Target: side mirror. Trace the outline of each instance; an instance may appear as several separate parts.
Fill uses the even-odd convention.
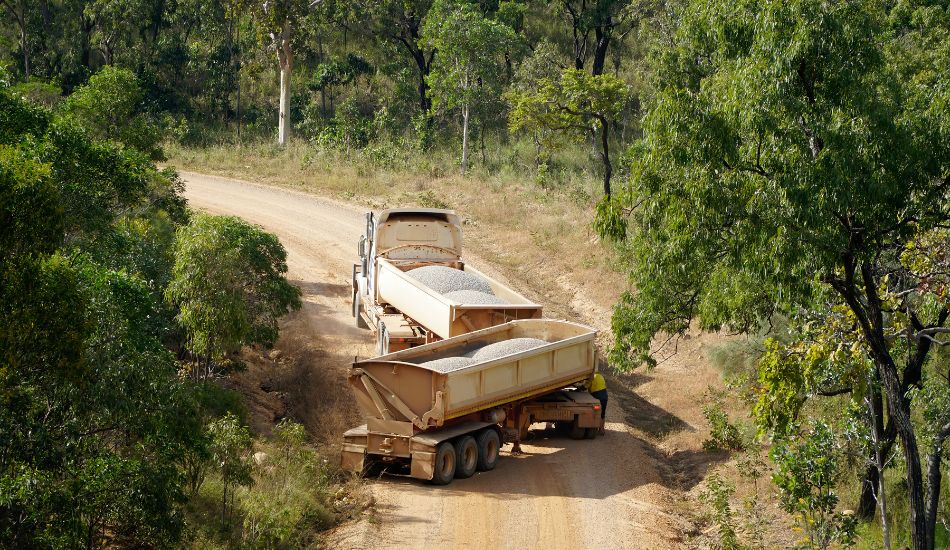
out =
[[[360,238],[358,246],[358,254],[360,258],[364,258],[366,255],[366,237],[365,235]]]
[[[365,217],[366,219],[366,229],[364,235],[368,238],[373,238],[374,234],[373,228],[374,222],[374,215],[372,211],[366,213]]]

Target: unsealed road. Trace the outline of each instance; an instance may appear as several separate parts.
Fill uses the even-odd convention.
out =
[[[534,440],[522,446],[525,454],[515,457],[504,454],[496,470],[438,488],[415,480],[386,477],[369,483],[376,504],[373,518],[346,525],[330,534],[331,547],[375,550],[386,548],[556,549],[673,548],[684,546],[687,522],[668,511],[676,507],[677,492],[665,486],[646,443],[634,436],[615,400],[610,403],[606,436],[592,441],[574,441],[537,432]],[[351,268],[364,224],[361,208],[301,193],[234,180],[184,172],[186,196],[193,207],[213,213],[235,215],[275,233],[288,251],[289,278],[303,288],[305,316],[320,344],[338,357],[370,356],[375,346],[369,331],[356,329],[350,313],[349,292]],[[314,364],[312,368],[336,369],[344,377],[343,365],[338,362]]]

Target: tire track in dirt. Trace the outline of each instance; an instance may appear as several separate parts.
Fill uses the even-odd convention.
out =
[[[607,436],[593,441],[574,441],[535,431],[533,440],[522,446],[525,454],[516,458],[504,453],[497,469],[440,488],[415,481],[388,476],[368,483],[376,504],[373,516],[344,526],[329,534],[330,545],[339,548],[514,548],[674,548],[682,546],[689,526],[672,512],[678,489],[666,486],[657,463],[659,455],[626,424],[624,412],[612,401],[608,411]],[[237,215],[276,234],[287,249],[289,278],[303,289],[304,312],[293,321],[329,358],[310,368],[330,370],[341,379],[351,357],[371,355],[375,345],[369,332],[357,329],[350,313],[350,274],[356,255],[356,244],[364,228],[363,208],[320,197],[226,178],[183,172],[188,201],[196,208],[218,214]]]

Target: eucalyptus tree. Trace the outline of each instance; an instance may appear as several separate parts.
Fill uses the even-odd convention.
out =
[[[603,169],[603,189],[605,196],[610,197],[613,166],[610,155],[610,131],[629,100],[630,90],[622,80],[609,74],[593,76],[581,70],[568,68],[562,71],[558,78],[541,78],[537,83],[537,91],[510,90],[507,95],[512,107],[509,117],[510,128],[514,132],[521,130],[547,130],[549,135],[567,135],[579,140],[587,138],[593,130],[599,130],[599,153]]]
[[[291,80],[294,63],[294,50],[295,28],[299,20],[305,16],[309,7],[307,0],[266,0],[256,6],[255,15],[262,41],[276,52],[280,76],[278,127],[278,143],[283,146],[289,137],[292,126],[290,118]]]
[[[499,95],[503,77],[504,57],[517,43],[517,34],[505,24],[486,17],[478,9],[476,5],[454,0],[436,0],[424,20],[421,35],[422,43],[439,52],[436,62],[426,80],[432,91],[434,109],[459,110],[462,118],[462,143],[461,172],[466,173],[468,163],[470,118],[473,110],[481,102]]]
[[[932,281],[946,275],[907,254],[911,249],[929,258],[934,249],[920,246],[950,224],[950,49],[942,39],[950,28],[945,6],[854,0],[842,2],[756,0],[739,4],[693,0],[671,6],[677,25],[670,44],[659,52],[657,94],[648,107],[643,137],[630,151],[631,181],[600,208],[597,225],[602,235],[618,239],[628,255],[632,291],[622,297],[613,314],[615,343],[610,357],[620,366],[654,362],[650,342],[657,333],[684,333],[695,318],[704,329],[752,330],[779,312],[791,321],[787,339],[770,341],[760,364],[760,416],[777,432],[793,424],[804,400],[822,393],[860,396],[870,375],[883,393],[887,424],[871,422],[881,437],[893,432],[901,445],[905,469],[910,532],[914,549],[934,548],[942,447],[934,445],[926,483],[922,471],[919,425],[912,421],[913,389],[948,383],[941,376],[928,376],[950,330],[948,302],[935,293]],[[937,436],[950,432],[950,426],[936,426]]]

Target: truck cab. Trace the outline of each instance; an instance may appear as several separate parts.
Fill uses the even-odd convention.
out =
[[[377,334],[377,352],[383,354],[426,343],[433,340],[431,333],[381,299],[377,286],[377,259],[383,258],[407,267],[431,265],[442,265],[458,268],[461,264],[462,234],[460,217],[452,210],[424,208],[401,208],[366,214],[365,234],[360,238],[358,248],[359,262],[353,265],[352,281],[353,313],[359,327],[372,329]]]

